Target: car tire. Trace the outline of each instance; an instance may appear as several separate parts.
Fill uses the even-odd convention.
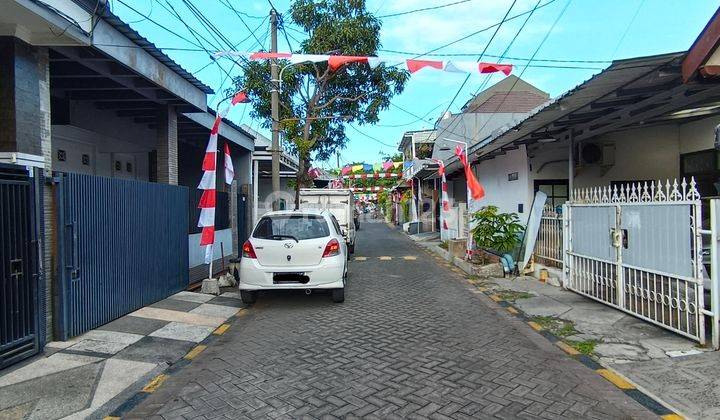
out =
[[[241,301],[246,304],[252,304],[256,302],[257,298],[257,291],[252,291],[240,290]]]
[[[348,252],[348,256],[354,254],[354,249],[355,245],[353,244],[349,244],[347,247]]]
[[[345,298],[344,293],[344,288],[340,288],[336,289],[332,289],[331,294],[333,302],[337,303],[341,303],[344,302]]]

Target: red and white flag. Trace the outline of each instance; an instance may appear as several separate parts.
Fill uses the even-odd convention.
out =
[[[234,170],[229,147],[226,141],[224,145],[224,158],[225,180],[226,184],[231,185],[234,178]]]

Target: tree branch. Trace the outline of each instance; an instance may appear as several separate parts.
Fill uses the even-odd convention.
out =
[[[346,100],[351,102],[355,102],[361,99],[365,96],[365,94],[361,94],[355,97],[343,97],[339,95],[337,95],[324,104],[315,107],[315,110],[321,110],[327,107],[337,100]]]

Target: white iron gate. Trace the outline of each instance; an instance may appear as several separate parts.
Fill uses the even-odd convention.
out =
[[[680,183],[642,183],[610,187],[601,187],[576,190],[565,208],[564,238],[565,242],[565,286],[569,289],[700,342],[705,343],[705,321],[704,299],[702,257],[701,202],[693,179],[688,185],[684,180]]]
[[[533,253],[536,261],[551,266],[561,268],[563,263],[563,218],[562,214],[558,214],[551,206],[546,206],[543,212]]]

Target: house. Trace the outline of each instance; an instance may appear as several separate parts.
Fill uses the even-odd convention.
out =
[[[712,265],[718,255],[716,211],[720,202],[720,171],[717,136],[720,119],[720,80],[716,75],[716,53],[720,40],[720,17],[717,13],[688,51],[617,60],[604,70],[574,88],[540,106],[521,119],[510,120],[489,133],[482,133],[468,151],[479,181],[484,185],[487,196],[476,205],[494,205],[504,212],[515,212],[526,222],[537,191],[545,193],[545,210],[534,250],[536,261],[559,268],[558,274],[566,288],[702,343],[706,340],[706,328],[712,331],[713,348],[720,348],[720,313],[718,269]],[[452,157],[447,166],[459,165]]]
[[[243,129],[255,136],[255,146],[252,157],[253,162],[252,175],[252,183],[254,190],[252,196],[255,197],[252,206],[252,215],[253,225],[265,213],[272,210],[272,203],[274,198],[272,186],[272,140],[246,125],[242,125]],[[294,183],[299,165],[298,158],[290,152],[285,145],[280,155],[280,192],[277,198],[279,209],[293,209],[295,205],[295,196]]]
[[[29,0],[4,1],[0,22],[0,205],[5,211],[3,217],[18,234],[2,230],[0,237],[0,291],[13,303],[0,306],[0,369],[39,352],[46,341],[73,337],[187,287],[199,262],[196,252],[197,188],[204,152],[215,115],[207,109],[206,98],[212,91],[108,10],[107,3],[87,0],[61,0],[48,3]],[[238,226],[243,224],[241,185],[250,183],[253,135],[223,120],[219,141],[229,143],[237,180],[226,189],[221,169],[218,173],[217,236],[226,255],[237,254]]]
[[[512,122],[524,119],[529,113],[549,100],[548,94],[514,75],[510,75],[492,86],[477,94],[464,105],[460,114],[444,114],[436,125],[437,138],[432,158],[443,160],[446,167],[447,187],[451,208],[446,214],[445,224],[449,229],[439,229],[443,240],[467,237],[467,191],[464,171],[455,154],[456,147],[472,150],[482,140],[491,133]],[[510,200],[514,195],[513,190],[507,190],[484,177],[484,171],[492,175],[494,168],[475,167],[476,175],[484,186],[488,202],[499,203],[506,199]],[[517,212],[525,215],[525,203],[516,203],[511,206],[500,206],[502,210]],[[477,203],[472,203],[471,211],[477,210]]]
[[[417,223],[413,228],[414,233],[434,231],[436,229],[438,213],[437,205],[438,201],[437,190],[434,180],[425,179],[437,171],[438,163],[432,160],[433,151],[436,138],[436,133],[434,129],[410,131],[404,133],[398,148],[403,155],[403,179],[407,180],[403,188],[409,187],[412,193],[409,215],[409,220],[403,220],[404,223],[411,222]],[[395,214],[403,215],[402,211]]]

